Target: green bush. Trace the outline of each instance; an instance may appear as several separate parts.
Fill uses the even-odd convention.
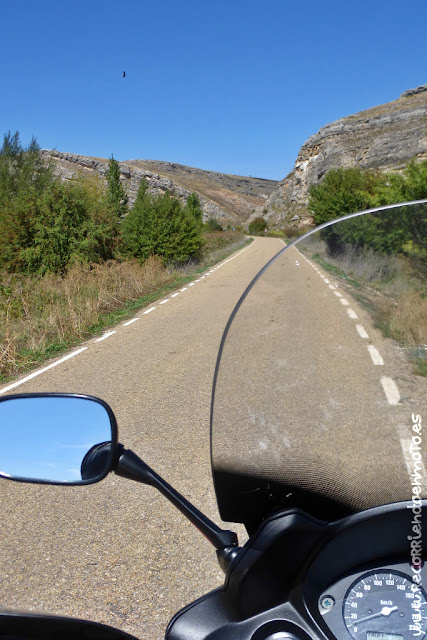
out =
[[[376,173],[353,168],[343,168],[330,170],[320,184],[310,187],[309,209],[313,212],[313,218],[317,225],[343,215],[368,208],[427,197],[427,160],[419,163],[412,160],[406,166],[402,174],[392,173]],[[327,241],[330,252],[335,255],[343,251],[348,246],[359,247],[368,247],[378,252],[386,254],[400,253],[422,262],[427,260],[427,220],[424,206],[392,210],[387,214],[359,218],[350,220],[338,227],[331,227],[324,230],[321,236]]]
[[[123,245],[122,251],[125,256],[134,257],[142,261],[153,255],[158,255],[167,263],[177,264],[186,262],[191,259],[196,259],[200,257],[202,243],[201,230],[198,222],[178,200],[172,197],[167,193],[160,197],[153,197],[145,192],[139,194],[131,211],[122,223],[121,230]]]
[[[203,210],[201,206],[199,196],[193,191],[188,197],[186,203],[186,208],[188,213],[193,217],[200,227],[203,225]]]
[[[267,227],[268,230],[268,226],[266,221],[264,217],[260,216],[251,221],[248,228],[249,233],[253,234],[260,233],[264,233],[264,232]]]
[[[209,218],[204,225],[203,229],[206,233],[217,231],[223,231],[223,228],[219,222],[214,218]]]
[[[67,184],[59,182],[54,183],[37,199],[35,215],[32,220],[31,242],[20,250],[19,255],[24,270],[31,273],[64,273],[74,263],[98,263],[113,258],[118,235],[118,223],[114,211],[103,201],[98,199],[91,194],[86,183],[81,180]]]
[[[106,173],[108,200],[110,205],[118,218],[124,217],[128,211],[128,197],[120,180],[120,166],[119,164],[112,155],[109,161],[108,169]]]
[[[315,224],[320,224],[336,218],[374,206],[372,196],[372,188],[377,178],[375,174],[363,171],[357,168],[339,168],[328,171],[323,179],[319,184],[310,186],[308,208],[313,214]]]

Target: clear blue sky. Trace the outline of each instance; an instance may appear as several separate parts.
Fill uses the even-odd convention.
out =
[[[427,82],[427,0],[323,0],[214,0],[111,1],[107,0],[5,0],[1,1],[0,133],[18,130],[25,145],[34,134],[41,147],[103,157],[113,155],[120,160],[143,158],[165,160],[228,173],[282,179],[292,167],[301,144],[322,126],[338,118],[395,99],[405,90]]]

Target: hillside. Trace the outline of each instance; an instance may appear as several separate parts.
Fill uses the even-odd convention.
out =
[[[307,140],[300,150],[293,169],[283,180],[264,206],[257,210],[256,215],[263,214],[272,225],[279,226],[292,221],[296,225],[305,225],[311,223],[311,217],[307,212],[308,192],[310,185],[317,184],[330,168],[358,166],[363,169],[398,171],[413,157],[423,160],[427,158],[427,84],[405,92],[396,100],[338,120],[321,128],[318,132]]]
[[[121,179],[129,196],[130,204],[134,202],[141,179],[146,179],[149,184],[149,192],[158,195],[167,191],[184,201],[193,190],[199,195],[203,209],[205,221],[212,216],[224,225],[228,224],[237,225],[244,224],[256,208],[264,205],[268,198],[277,188],[279,183],[273,180],[223,174],[162,161],[144,160],[131,160],[120,163],[121,171]],[[49,150],[43,150],[44,155],[53,159],[56,173],[64,180],[69,180],[77,173],[94,173],[104,177],[108,166],[108,160]]]

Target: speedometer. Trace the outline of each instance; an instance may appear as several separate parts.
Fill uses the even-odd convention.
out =
[[[346,628],[355,640],[411,640],[416,638],[420,640],[425,636],[427,629],[427,606],[426,595],[423,589],[411,581],[405,574],[394,571],[378,571],[368,573],[359,578],[351,585],[346,594],[343,603],[343,615]]]

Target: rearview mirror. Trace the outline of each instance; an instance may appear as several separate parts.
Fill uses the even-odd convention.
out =
[[[113,412],[107,404],[96,398],[88,396],[71,394],[24,394],[0,398],[0,476],[18,481],[57,484],[88,484],[102,480],[111,470],[117,445],[117,425]]]

